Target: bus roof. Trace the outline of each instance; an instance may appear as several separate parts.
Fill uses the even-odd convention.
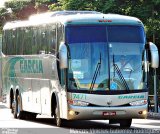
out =
[[[39,25],[46,24],[50,23],[59,22],[65,25],[66,24],[100,24],[104,23],[113,24],[126,24],[139,25],[143,25],[141,21],[137,18],[129,16],[120,15],[116,14],[104,14],[99,12],[93,11],[56,11],[54,12],[49,12],[40,14],[32,15],[28,20],[24,21],[14,21],[6,23],[4,27],[3,26],[4,31],[6,29],[12,29],[20,27],[26,27]]]

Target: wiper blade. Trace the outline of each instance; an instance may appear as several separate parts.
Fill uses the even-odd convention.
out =
[[[128,91],[129,89],[128,84],[127,83],[123,76],[121,71],[116,63],[115,64],[114,53],[113,55],[113,61],[114,75],[115,78],[115,71],[117,73],[119,77],[122,82],[122,83]]]
[[[99,72],[100,74],[101,62],[101,52],[100,55],[99,62],[97,64],[96,69],[94,73],[94,76],[93,76],[90,88],[90,91],[92,91],[96,80],[98,75]]]
[[[124,85],[127,90],[129,90],[129,89],[128,85],[121,72],[117,64],[113,63],[114,67],[114,68],[120,79]]]

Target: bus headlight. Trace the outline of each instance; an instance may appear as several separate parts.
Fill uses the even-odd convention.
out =
[[[147,100],[140,100],[138,101],[130,102],[129,104],[132,106],[144,105],[147,104]]]
[[[77,100],[69,100],[68,103],[72,105],[79,106],[88,106],[90,104],[88,103],[83,101]]]

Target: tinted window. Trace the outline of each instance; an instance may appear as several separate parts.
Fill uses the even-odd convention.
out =
[[[70,43],[79,43],[94,42],[105,42],[107,41],[106,34],[106,26],[99,26],[95,25],[97,26],[68,26],[67,29],[67,42]]]
[[[108,38],[109,42],[119,42],[134,43],[143,43],[145,42],[144,29],[142,27],[138,26],[108,26]]]

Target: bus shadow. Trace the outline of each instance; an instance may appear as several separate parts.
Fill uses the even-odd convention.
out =
[[[72,121],[68,121],[64,120],[63,123],[63,124],[62,128],[69,129],[122,129],[118,124],[116,125],[112,125],[107,122],[108,121],[104,122],[99,121],[87,120],[82,120]],[[34,120],[31,121],[34,122],[43,124],[48,125],[55,127],[56,127],[56,125],[54,119],[55,118],[37,118]]]
[[[74,131],[79,130],[83,130],[87,132],[94,130],[93,131],[93,132],[97,131],[99,131],[97,132],[102,131],[102,133],[106,132],[108,133],[112,132],[114,133],[118,132],[123,133],[133,133],[136,131],[134,130],[139,131],[140,131],[140,132],[144,130],[144,128],[139,128],[130,126],[132,127],[128,128],[119,127],[121,126],[118,124],[109,124],[109,123],[106,119],[106,123],[103,119],[103,121],[99,120],[82,120],[70,121],[66,121],[66,119],[63,123],[63,126],[60,128],[64,129],[72,131],[72,130]],[[57,128],[57,126],[56,126],[54,118],[37,118],[34,120],[27,120],[35,123],[43,124],[45,125],[52,126],[53,128]]]
[[[80,120],[76,121],[68,121],[64,122],[64,126],[65,128],[76,129],[108,129],[119,128],[118,124],[117,126],[115,125],[111,125],[106,122],[108,121],[104,122],[97,121],[85,120]]]

